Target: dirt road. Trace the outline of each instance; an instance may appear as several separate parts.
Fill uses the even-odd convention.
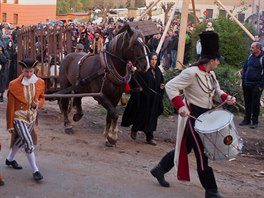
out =
[[[5,166],[4,161],[8,153],[9,141],[9,135],[5,130],[5,103],[0,103],[0,140],[2,144],[0,167],[5,180],[5,186],[0,187],[0,197],[7,198],[118,198],[191,198],[200,198],[205,196],[197,177],[195,161],[193,154],[189,155],[191,174],[191,182],[181,182],[177,181],[174,169],[165,176],[172,186],[167,188],[159,186],[156,180],[150,175],[149,171],[161,158],[167,152],[173,148],[175,140],[176,117],[160,117],[158,129],[154,135],[158,143],[157,147],[145,144],[145,137],[140,133],[136,141],[132,141],[129,136],[129,129],[120,127],[119,139],[116,147],[109,148],[104,146],[103,130],[105,121],[105,110],[91,99],[85,99],[84,104],[85,114],[81,121],[73,123],[75,134],[71,135],[63,134],[63,118],[59,111],[56,102],[47,102],[44,109],[40,111],[39,136],[39,143],[36,149],[37,163],[44,177],[43,181],[39,183],[33,182],[31,171],[24,152],[20,151],[15,159],[23,166],[23,170],[15,170]],[[233,161],[215,162],[209,162],[214,169],[220,192],[228,198],[258,198],[263,197],[264,189],[264,177],[261,173],[264,169],[264,126],[262,121],[258,129],[253,130],[246,127],[238,128],[245,142],[245,151]],[[241,119],[235,118],[236,123]]]

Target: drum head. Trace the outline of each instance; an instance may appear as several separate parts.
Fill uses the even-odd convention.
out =
[[[224,128],[228,125],[229,125],[233,118],[233,114],[227,111],[223,110],[213,110],[215,111],[210,111],[206,112],[198,117],[198,118],[195,122],[195,127],[194,127],[197,132],[204,133],[210,133],[218,131]],[[201,121],[198,121],[199,120]]]

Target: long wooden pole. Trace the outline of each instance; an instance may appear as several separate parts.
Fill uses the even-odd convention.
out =
[[[177,4],[175,3],[171,12],[170,15],[169,19],[165,27],[163,34],[161,38],[158,46],[156,50],[156,52],[158,55],[160,51],[162,46],[165,39],[165,37],[167,33],[170,26],[172,20],[174,16],[175,10],[176,12]]]
[[[247,28],[245,28],[241,22],[226,8],[220,1],[221,0],[216,0],[219,5],[230,15],[233,19],[244,31],[253,41],[255,40],[254,36],[249,32]]]
[[[195,28],[198,24],[198,21],[196,20],[198,20],[196,15],[196,11],[195,4],[194,0],[192,0],[193,16],[194,18]]]
[[[156,2],[155,2],[146,10],[139,16],[137,20],[139,21],[140,20],[149,12],[152,8],[158,4],[161,0],[156,0]]]
[[[183,63],[185,48],[186,31],[187,27],[188,17],[189,4],[189,0],[184,0],[182,4],[182,8],[181,19],[180,26],[179,39],[177,53],[177,59],[176,68],[182,70],[183,68],[181,64],[182,63]]]

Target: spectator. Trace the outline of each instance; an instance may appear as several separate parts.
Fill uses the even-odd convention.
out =
[[[251,124],[250,128],[255,129],[258,125],[259,119],[258,119],[260,111],[260,100],[264,86],[264,64],[262,46],[259,42],[253,42],[250,49],[251,53],[246,61],[245,61],[242,72],[242,84],[245,106],[245,113],[243,121],[239,124],[242,126]]]
[[[4,100],[3,96],[7,86],[8,74],[8,55],[3,46],[0,45],[0,102],[3,102]]]

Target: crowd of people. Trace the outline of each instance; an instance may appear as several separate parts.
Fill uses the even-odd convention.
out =
[[[130,97],[122,118],[121,126],[131,127],[130,137],[136,141],[138,131],[144,131],[146,138],[146,143],[154,146],[158,144],[153,136],[157,128],[158,118],[163,113],[163,96],[165,91],[179,115],[177,130],[177,139],[175,149],[166,154],[156,166],[151,170],[151,174],[157,179],[161,186],[170,187],[168,183],[163,176],[175,166],[179,180],[190,180],[187,155],[193,150],[196,158],[198,176],[205,193],[205,198],[220,198],[224,197],[219,193],[213,170],[209,165],[208,157],[204,152],[204,146],[199,136],[194,129],[195,118],[212,109],[214,100],[232,105],[236,104],[236,98],[221,90],[214,71],[220,63],[221,57],[219,50],[219,37],[211,27],[200,34],[199,45],[199,53],[197,53],[197,61],[174,78],[165,85],[162,73],[158,66],[162,65],[165,69],[175,69],[179,38],[178,24],[169,29],[159,55],[155,52],[160,41],[163,27],[159,27],[161,32],[146,40],[150,50],[149,57],[150,68],[146,72],[134,71],[133,76],[126,88]],[[34,140],[34,130],[38,109],[44,105],[44,82],[34,74],[36,63],[34,59],[28,58],[18,62],[22,69],[22,74],[17,77],[16,67],[17,63],[16,38],[15,30],[7,42],[0,41],[0,102],[4,101],[4,92],[8,86],[7,101],[7,128],[12,137],[11,148],[5,163],[15,169],[22,169],[21,165],[14,160],[15,155],[21,146],[24,146],[28,160],[32,168],[33,178],[37,181],[44,179],[36,164],[34,149],[36,144]],[[258,117],[260,111],[259,102],[264,86],[264,70],[263,47],[260,42],[256,41],[251,44],[251,53],[243,66],[242,83],[246,109],[244,119],[240,124],[242,126],[251,124],[252,129],[257,128],[259,121]],[[98,54],[111,40],[118,30],[118,23],[109,21],[99,25],[88,22],[77,27],[75,23],[71,25],[72,40],[75,52]],[[186,40],[184,64],[189,64],[191,34],[192,26],[188,26]],[[19,103],[25,104],[21,109]],[[182,99],[182,90],[185,97]]]

